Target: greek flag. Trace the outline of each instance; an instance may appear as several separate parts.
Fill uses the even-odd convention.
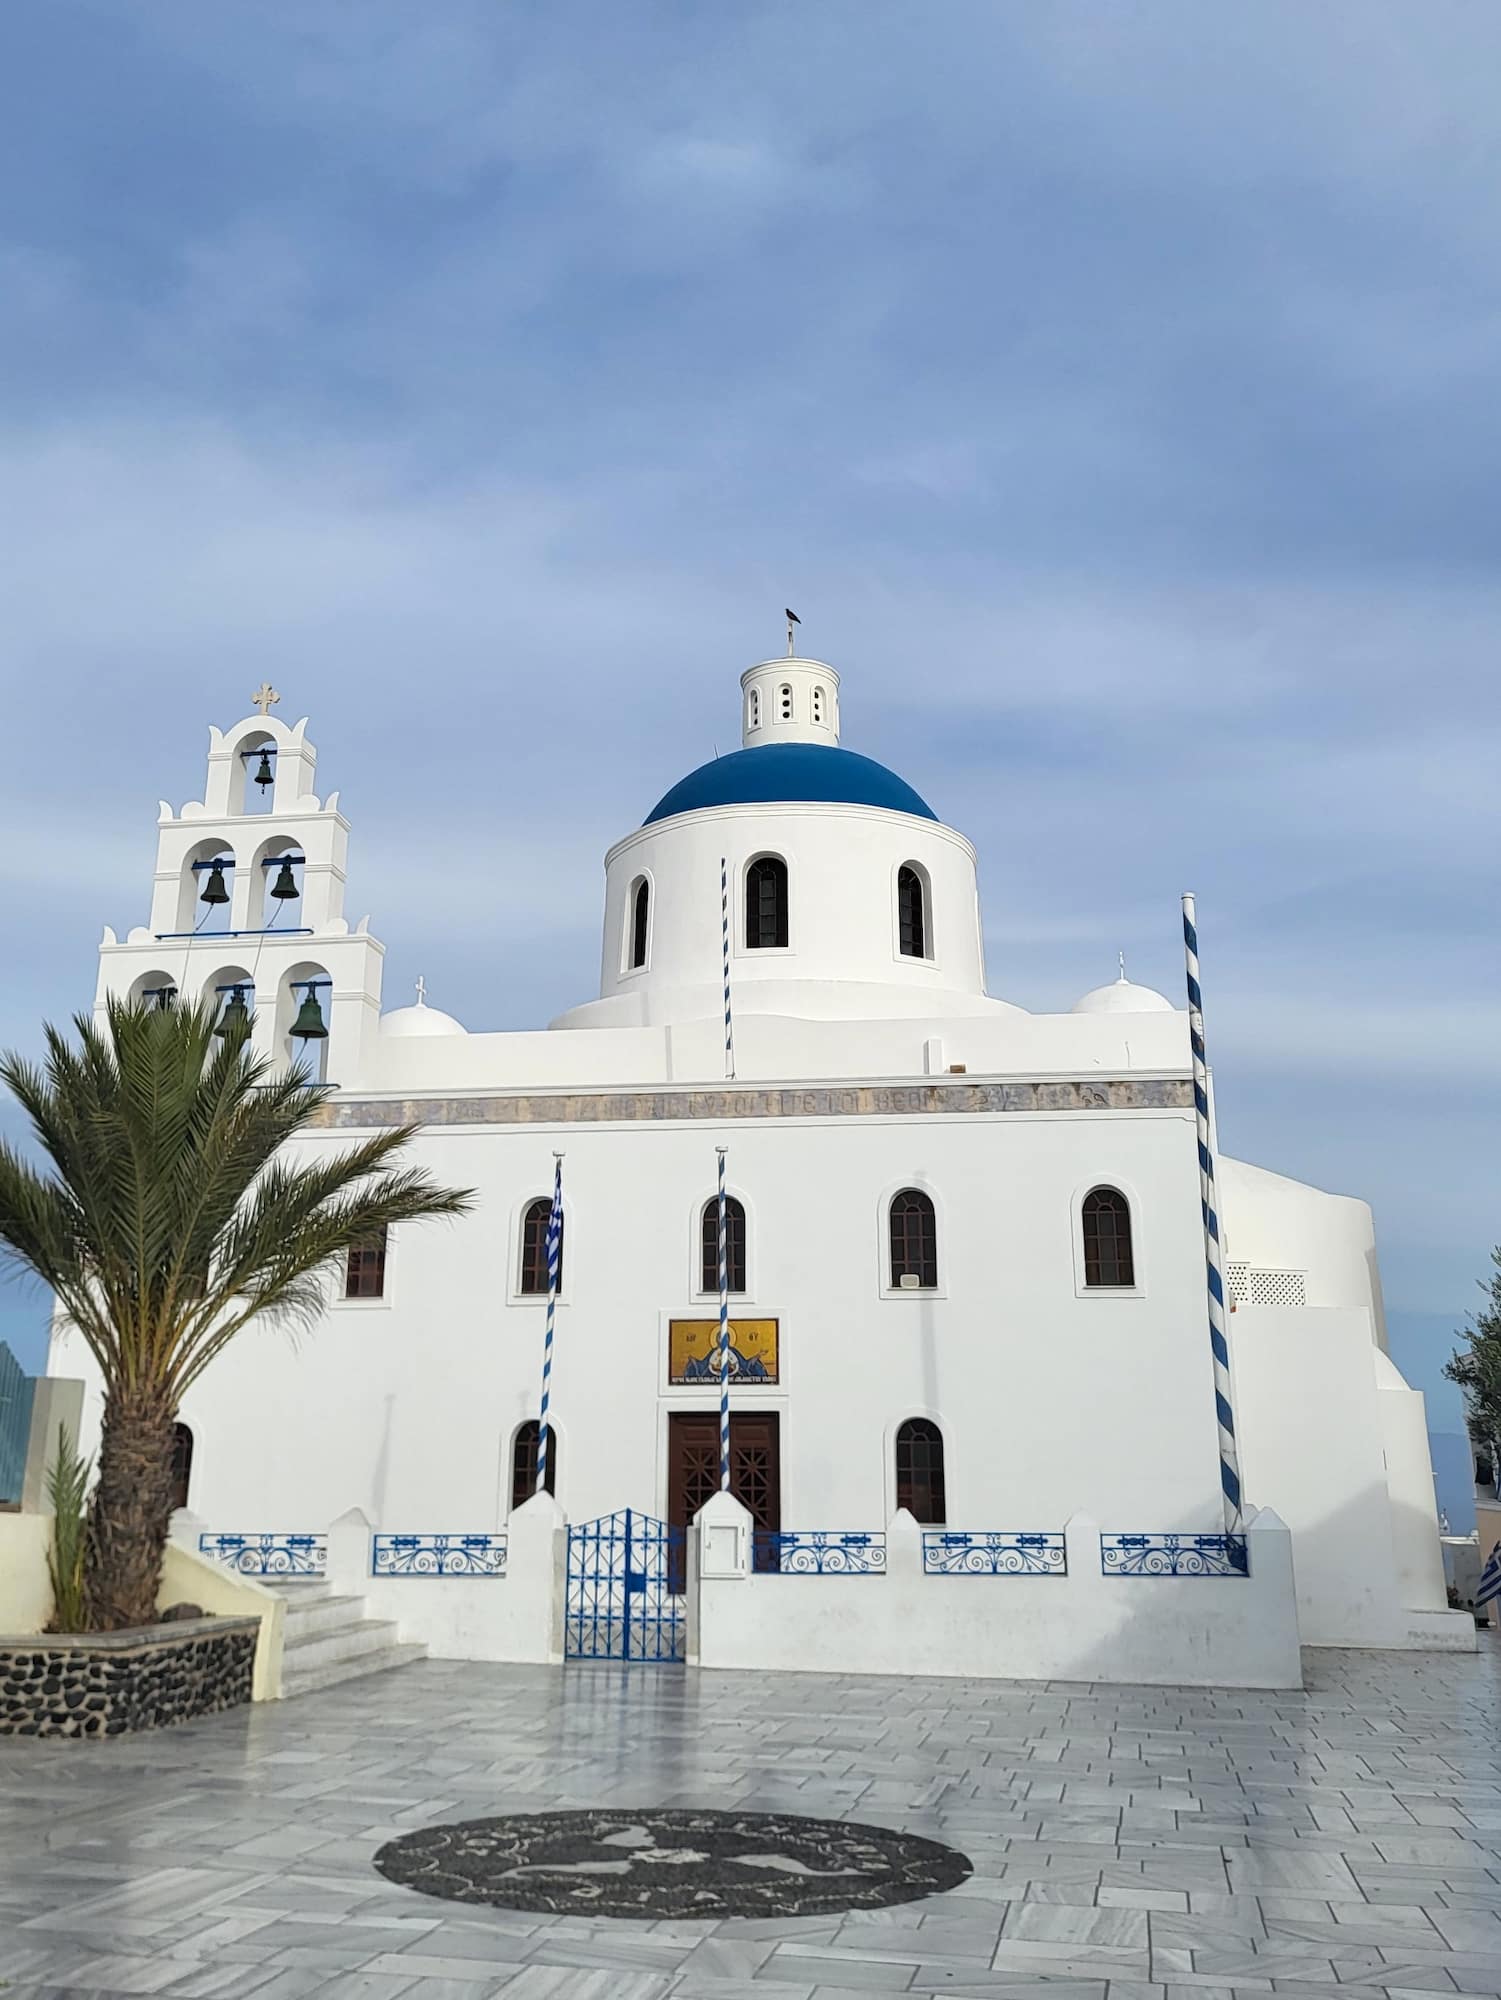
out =
[[[1493,1548],[1481,1574],[1474,1601],[1477,1609],[1501,1595],[1501,1540]]]

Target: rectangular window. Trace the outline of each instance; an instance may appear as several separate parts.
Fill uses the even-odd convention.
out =
[[[347,1254],[346,1277],[344,1295],[346,1299],[383,1298],[387,1247],[387,1231],[382,1227],[378,1236],[366,1244],[352,1247]]]

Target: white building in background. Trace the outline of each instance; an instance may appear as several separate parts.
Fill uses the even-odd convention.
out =
[[[881,1531],[899,1510],[956,1533],[1054,1532],[1083,1518],[1107,1533],[1212,1535],[1222,1522],[1186,1013],[1123,977],[1056,1013],[1036,1014],[987,993],[975,849],[896,774],[840,745],[840,676],[819,661],[787,658],[755,665],[741,679],[743,748],[683,777],[606,856],[600,992],[537,1032],[471,1032],[425,1000],[381,1012],[382,945],[343,914],[348,827],[333,795],[320,802],[306,733],[258,712],[212,740],[204,802],[162,811],[150,921],[102,945],[98,996],[170,991],[254,1007],[256,1043],[279,1061],[311,1053],[338,1087],[312,1151],[397,1120],[422,1124],[413,1153],[439,1179],[478,1191],[472,1219],[411,1228],[340,1275],[313,1334],[246,1333],[189,1394],[192,1512],[218,1531],[314,1532],[356,1506],[383,1532],[500,1530],[532,1487],[545,1304],[544,1232],[556,1152],[564,1155],[565,1227],[552,1385],[556,1498],[574,1524],[624,1509],[682,1525],[717,1488],[715,1148],[727,1147],[736,1373],[731,1397],[733,1486],[763,1532]],[[1470,1622],[1447,1613],[1423,1406],[1388,1358],[1370,1209],[1228,1158],[1219,1162],[1237,1421],[1247,1510],[1274,1509],[1291,1530],[1302,1642],[1380,1647],[1474,1644]],[[722,975],[721,864],[728,883],[734,1072],[727,1081]],[[53,1344],[52,1373],[91,1374],[66,1328]]]

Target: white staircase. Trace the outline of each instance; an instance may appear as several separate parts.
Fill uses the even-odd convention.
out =
[[[398,1642],[396,1622],[365,1618],[363,1598],[335,1594],[331,1584],[316,1582],[274,1585],[286,1604],[283,1651],[282,1694],[288,1698],[411,1663],[426,1656],[425,1644]]]

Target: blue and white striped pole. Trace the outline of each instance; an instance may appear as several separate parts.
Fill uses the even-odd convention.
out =
[[[718,1159],[717,1205],[718,1245],[720,1396],[720,1491],[730,1491],[730,1406],[731,1350],[728,1309],[729,1288],[728,1279],[727,1212],[725,1177],[727,1148],[722,1145],[716,1148]]]
[[[730,923],[728,885],[727,857],[721,857],[721,870],[722,948],[725,1043],[725,1077],[732,1080],[735,1076],[730,976]]]
[[[563,1212],[562,1189],[563,1152],[555,1152],[555,1180],[546,1238],[547,1280],[547,1300],[536,1470],[535,1493],[546,1491],[548,1453],[550,1388],[554,1339],[555,1306],[559,1281]]]
[[[1210,1130],[1207,1065],[1194,896],[1184,893],[1182,903],[1190,1031],[1208,1297],[1208,1314],[1213,1363],[1225,1532],[1239,1535],[1244,1529],[1238,1454],[1231,1397],[1230,1363],[1214,1165]]]

